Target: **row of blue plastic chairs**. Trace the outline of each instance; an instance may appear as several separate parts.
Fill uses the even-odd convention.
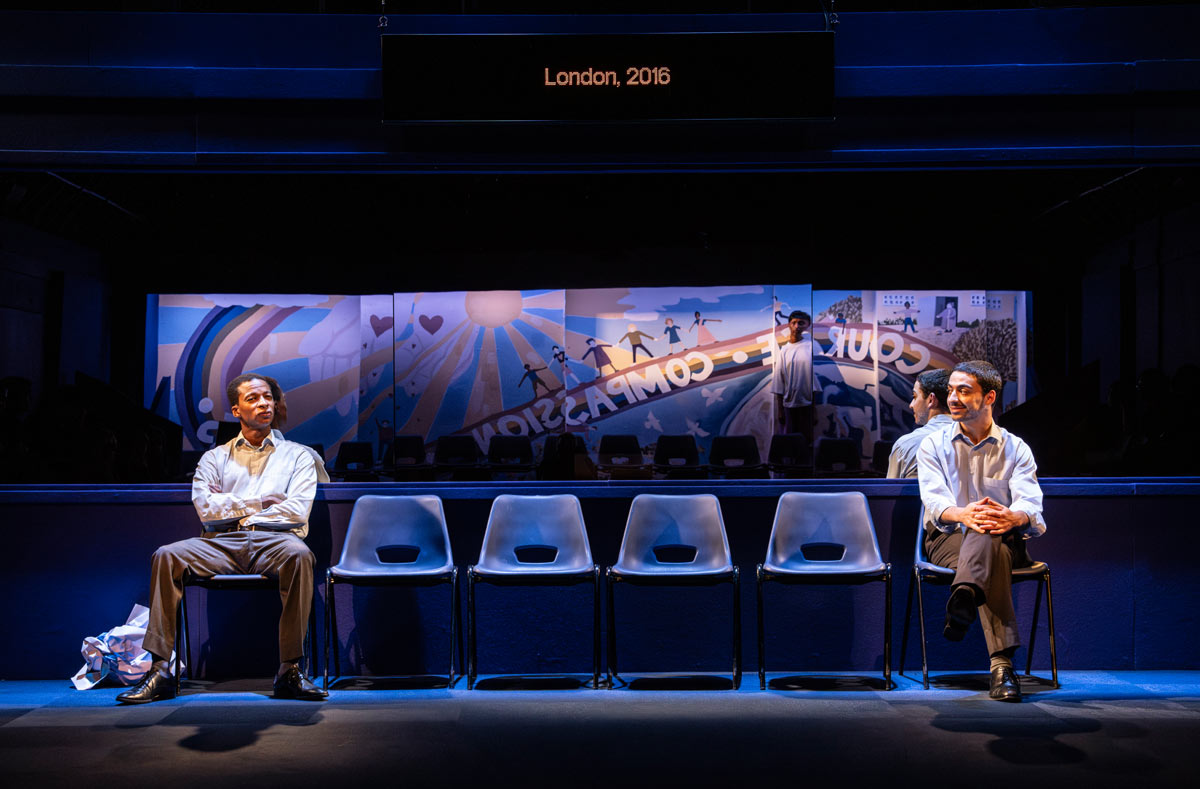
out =
[[[607,687],[619,684],[614,586],[732,584],[732,682],[736,689],[742,674],[739,568],[733,563],[719,500],[713,495],[640,495],[633,498],[616,563],[603,571],[593,560],[580,502],[573,494],[543,496],[500,495],[493,501],[478,560],[467,568],[467,687],[474,688],[477,672],[475,585],[482,583],[505,585],[593,585],[593,687],[600,687],[600,599],[602,585],[607,589]],[[759,687],[766,688],[763,584],[769,582],[860,585],[880,580],[884,585],[884,685],[891,687],[891,567],[882,557],[865,495],[854,491],[829,493],[786,492],[780,497],[764,560],[756,566]],[[436,496],[370,496],[356,500],[339,562],[327,570],[324,676],[328,688],[331,644],[337,645],[335,585],[451,584],[450,684],[457,678],[455,651],[460,643],[458,570],[453,558],[441,499]],[[901,659],[902,669],[915,586],[922,611],[921,582],[948,584],[953,572],[926,562],[918,534]],[[1049,569],[1041,562],[1014,573],[1014,580],[1044,580],[1047,590],[1052,666],[1057,686],[1052,607],[1049,597]],[[929,687],[923,617],[921,629],[923,681]],[[333,653],[335,675],[341,676],[338,648]]]

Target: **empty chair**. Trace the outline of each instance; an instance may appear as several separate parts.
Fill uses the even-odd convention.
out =
[[[912,574],[910,578],[901,648],[899,673],[903,675],[912,610],[912,600],[915,588],[918,604],[918,615],[921,636],[923,688],[929,688],[927,648],[922,588],[925,583],[941,586],[951,586],[955,574],[954,570],[931,563],[926,554],[924,542],[924,510],[922,509],[918,524]],[[1045,591],[1052,677],[1051,682],[1054,688],[1060,687],[1057,672],[1056,641],[1053,610],[1050,569],[1046,563],[1038,561],[1022,567],[1012,566],[1012,584],[1029,581],[1038,582],[1027,652],[1026,676],[1030,676],[1043,586]]]
[[[579,500],[573,495],[562,494],[546,496],[499,495],[493,501],[478,562],[468,568],[468,689],[473,689],[477,673],[476,604],[475,586],[480,583],[499,585],[572,585],[589,582],[593,584],[593,652],[592,687],[598,687],[600,655],[599,628],[600,615],[599,568],[593,561]]]
[[[890,455],[896,441],[888,440],[876,440],[874,444],[871,466],[872,474],[878,476],[886,476],[888,469]]]
[[[701,479],[706,477],[705,469],[699,465],[698,449],[694,437],[690,433],[680,435],[661,435],[656,442],[653,458],[653,466],[656,473],[664,474],[668,479]]]
[[[764,606],[763,583],[775,581],[787,584],[858,585],[879,581],[884,582],[884,635],[883,646],[885,687],[890,689],[891,599],[892,594],[891,567],[882,558],[865,496],[859,492],[815,493],[786,492],[780,497],[764,562],[757,566],[758,666],[760,689],[766,689]]]
[[[355,503],[339,562],[327,570],[326,583],[324,687],[329,687],[329,652],[332,643],[336,677],[340,677],[340,652],[336,621],[335,585],[341,583],[357,586],[431,586],[447,583],[451,586],[451,652],[447,684],[452,686],[456,676],[454,651],[461,642],[458,625],[458,601],[457,569],[454,564],[441,499],[436,496],[367,496],[358,497]],[[385,627],[388,623],[360,623],[359,627]]]
[[[470,435],[448,435],[440,437],[436,440],[434,454],[434,470],[438,473],[448,473],[451,479],[460,480],[485,480],[490,478],[490,474],[485,467],[479,446],[474,437]]]
[[[544,480],[564,480],[596,479],[596,468],[589,458],[586,445],[581,437],[573,433],[549,434],[543,444],[542,458],[537,467],[537,478]]]
[[[419,435],[398,435],[393,439],[388,459],[388,475],[398,481],[433,481],[433,465],[428,462],[424,437]]]
[[[708,470],[715,475],[732,479],[741,478],[766,478],[770,475],[766,466],[761,460],[757,439],[749,434],[739,436],[715,436],[710,450]]]
[[[646,463],[637,436],[630,434],[612,434],[602,436],[599,444],[597,469],[608,475],[610,479],[651,479],[653,472],[651,465]]]
[[[527,435],[502,435],[498,434],[492,436],[488,445],[487,462],[493,472],[526,472],[533,471],[536,467],[533,458],[533,451],[531,441]]]
[[[786,478],[812,477],[813,465],[812,449],[805,434],[796,433],[792,434],[773,434],[768,453],[768,468],[775,475]]]
[[[378,481],[378,475],[374,473],[374,451],[373,446],[370,442],[356,441],[343,441],[338,448],[332,476],[349,481]]]
[[[733,564],[719,502],[715,496],[708,494],[682,496],[642,494],[635,497],[631,505],[617,563],[607,569],[608,587],[608,675],[610,683],[618,674],[614,587],[619,583],[634,585],[714,585],[730,582],[733,590],[732,630],[733,688],[739,687],[741,676],[740,589],[738,568]]]
[[[815,473],[819,476],[858,476],[861,470],[861,460],[859,446],[855,440],[848,438],[838,438],[820,437],[815,444],[814,456]]]

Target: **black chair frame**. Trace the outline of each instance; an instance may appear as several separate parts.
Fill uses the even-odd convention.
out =
[[[611,690],[617,683],[626,684],[619,675],[617,657],[615,601],[615,588],[618,583],[627,583],[634,586],[716,586],[726,582],[731,582],[733,596],[732,625],[732,686],[735,691],[740,687],[742,671],[740,584],[740,569],[735,565],[729,572],[700,575],[624,575],[614,571],[613,566],[606,570],[607,586],[607,664],[608,684]]]
[[[186,652],[186,661],[182,667],[188,671],[190,679],[193,669],[187,610],[187,588],[197,587],[213,590],[227,589],[246,590],[278,590],[278,580],[259,574],[222,574],[205,577],[193,575],[190,571],[183,575],[183,588],[178,610],[174,669],[176,692],[179,692],[181,681],[181,659]],[[313,600],[310,605],[309,624],[305,640],[305,659],[310,664],[304,667],[309,676],[313,675],[311,663],[315,654],[313,642],[316,625],[316,585],[314,584]]]
[[[330,567],[326,572],[326,601],[324,623],[325,628],[324,689],[329,690],[330,646],[338,643],[336,615],[335,584],[341,583],[353,586],[376,586],[432,587],[447,583],[451,586],[451,640],[449,670],[447,677],[447,687],[452,688],[457,680],[456,666],[462,666],[462,641],[459,620],[460,603],[457,566],[447,572],[433,575],[400,575],[365,577],[337,576]],[[341,675],[339,648],[334,647],[333,652],[335,681],[345,678]],[[457,664],[455,658],[457,652],[458,658]]]
[[[883,581],[885,589],[885,600],[884,641],[883,645],[884,663],[883,675],[886,689],[891,689],[895,686],[891,679],[892,599],[892,569],[890,563],[877,573],[802,574],[798,573],[776,573],[766,570],[761,562],[756,568],[757,592],[758,670],[760,689],[766,690],[764,607],[764,583],[773,581],[789,585],[858,586]]]
[[[1027,651],[1026,676],[1031,676],[1033,655],[1043,588],[1045,592],[1052,678],[1051,683],[1053,688],[1059,688],[1050,567],[1043,562],[1034,562],[1031,566],[1012,569],[1012,584],[1030,581],[1038,581],[1034,605],[1034,611]],[[924,689],[929,689],[929,676],[922,585],[951,586],[954,573],[947,568],[923,570],[914,564],[909,584],[900,657],[899,672],[903,677],[908,637],[911,626],[912,602],[915,588],[918,605],[918,618],[920,625],[922,661],[922,681]],[[920,540],[925,536],[922,530]]]
[[[552,574],[538,575],[477,573],[475,565],[468,566],[467,581],[467,660],[467,690],[473,689],[477,675],[477,620],[475,587],[478,582],[498,586],[573,586],[591,581],[593,588],[593,656],[592,689],[599,688],[600,662],[600,567],[594,563],[591,568],[577,573]]]

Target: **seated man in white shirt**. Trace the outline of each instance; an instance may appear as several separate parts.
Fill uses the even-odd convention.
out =
[[[303,540],[317,484],[315,460],[306,446],[286,440],[276,428],[285,416],[282,393],[276,380],[254,373],[234,377],[227,388],[232,413],[242,425],[239,436],[203,454],[193,479],[192,500],[204,528],[204,535],[162,546],[153,554],[149,621],[143,645],[153,658],[153,665],[138,685],[116,696],[123,703],[145,703],[174,697],[175,688],[168,660],[175,646],[176,621],[184,574],[190,571],[200,576],[259,573],[278,579],[282,610],[279,627],[280,666],[274,682],[274,697],[309,700],[323,700],[327,694],[313,685],[299,669],[312,598],[314,556]]]
[[[917,451],[925,436],[943,430],[953,423],[948,410],[947,399],[950,371],[946,369],[927,370],[918,377],[913,386],[913,397],[909,405],[915,417],[917,428],[896,441],[890,454],[887,477],[895,479],[905,478],[910,479],[917,478]]]
[[[1025,557],[1022,540],[1043,534],[1047,528],[1042,516],[1042,497],[1032,453],[1024,441],[993,423],[992,408],[1003,382],[995,367],[984,361],[967,361],[956,366],[949,379],[948,407],[955,426],[925,437],[918,451],[918,476],[925,513],[925,544],[930,561],[956,570],[947,609],[944,634],[949,640],[961,640],[978,615],[991,659],[990,698],[1020,702],[1021,690],[1011,660],[1020,643],[1011,591],[1011,571],[1015,555]]]

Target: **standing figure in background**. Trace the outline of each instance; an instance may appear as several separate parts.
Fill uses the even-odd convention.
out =
[[[642,350],[648,358],[654,358],[650,351],[639,341],[643,338],[651,341],[653,337],[638,330],[635,324],[631,323],[627,325],[629,330],[617,343],[627,340],[630,342],[633,355],[633,362],[636,363],[638,349]]]
[[[694,314],[695,319],[689,330],[696,329],[697,333],[697,345],[708,345],[716,342],[716,338],[712,335],[711,331],[706,328],[705,324],[709,322],[722,322],[722,319],[702,318],[700,312],[696,311]]]
[[[552,349],[553,358],[560,366],[562,380],[565,388],[568,378],[577,385],[580,383],[579,379],[570,369],[568,363],[568,358],[565,351],[561,350],[559,346],[554,345]]]
[[[938,333],[950,333],[957,327],[957,319],[956,302],[952,300],[947,300],[945,307],[936,317],[941,323],[941,327]]]
[[[537,374],[537,372],[547,369],[546,367],[536,368],[531,368],[531,364],[525,363],[524,368],[525,372],[519,382],[518,387],[522,386],[526,379],[530,380],[533,391],[533,399],[537,399],[538,387],[541,386],[548,394],[550,390],[547,384],[544,383]]]
[[[820,391],[820,384],[814,380],[811,336],[806,332],[811,325],[811,317],[803,311],[793,311],[789,316],[789,341],[778,348],[773,368],[771,390],[776,402],[777,423],[783,427],[783,433],[802,433],[811,445],[813,429],[813,403],[814,393]]]
[[[904,318],[902,333],[906,333],[911,326],[913,334],[918,333],[916,327],[916,323],[913,317],[915,314],[920,312],[920,309],[911,307],[910,302],[905,301],[903,310],[894,310],[893,313],[898,313],[903,314]]]
[[[598,344],[594,338],[588,338],[586,341],[588,348],[580,359],[586,359],[588,355],[594,355],[594,360],[598,375],[603,375],[603,367],[608,366],[612,368],[612,372],[616,372],[616,368],[608,355],[603,349],[612,347],[611,345],[602,343]]]
[[[675,326],[672,318],[668,317],[665,320],[665,329],[662,335],[668,337],[669,349],[669,353],[673,354],[677,352],[675,348],[677,344],[681,346],[681,350],[686,350],[679,335],[679,328]]]

